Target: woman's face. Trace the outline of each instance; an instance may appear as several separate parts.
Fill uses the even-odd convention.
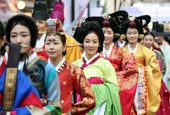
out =
[[[51,58],[55,58],[62,57],[62,53],[66,50],[67,46],[65,44],[63,47],[63,44],[59,35],[56,35],[52,37],[49,35],[47,35],[45,42],[45,50],[47,55]],[[52,41],[50,40],[48,39],[52,39]]]
[[[36,20],[36,24],[38,28],[38,32],[40,33],[45,31],[46,26],[45,23],[47,21],[41,20]]]
[[[105,35],[104,44],[108,45],[106,44],[111,44],[112,43],[114,38],[114,34],[113,30],[109,27],[104,27],[103,29],[104,37]]]
[[[145,47],[146,47],[150,49],[153,45],[154,43],[154,39],[152,35],[147,35],[144,37],[144,41]]]
[[[89,33],[84,39],[83,43],[84,49],[87,55],[89,55],[89,57],[94,57],[92,56],[96,55],[96,53],[98,49],[98,48],[100,45],[98,36],[94,33]]]
[[[127,31],[126,35],[128,42],[129,43],[133,44],[138,42],[138,40],[139,34],[137,29],[135,28],[128,28]]]
[[[10,42],[13,43],[21,45],[22,47],[21,48],[20,54],[21,53],[27,53],[27,55],[30,51],[31,43],[31,35],[29,29],[25,26],[18,24],[19,25],[15,25],[12,29],[10,33]],[[27,47],[23,47],[22,45],[23,45]]]

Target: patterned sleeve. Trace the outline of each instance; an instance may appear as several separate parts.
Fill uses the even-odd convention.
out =
[[[60,96],[60,87],[58,75],[54,67],[52,66],[54,65],[48,64],[47,65],[47,66],[45,70],[45,85],[47,92],[47,104],[48,104],[47,108],[48,108],[54,112],[55,111],[59,114],[61,114],[62,110],[61,112]],[[57,110],[53,110],[54,107]],[[51,106],[50,108],[48,107]]]
[[[120,91],[123,90],[128,89],[128,90],[130,89],[137,84],[138,78],[138,68],[137,64],[135,60],[135,57],[130,53],[126,50],[122,48],[119,48],[119,52],[120,52],[122,57],[121,64],[121,71],[116,72],[117,77],[118,75],[117,79],[118,77],[118,83],[120,84],[118,84]]]
[[[15,101],[12,109],[10,114],[13,115],[23,115],[23,112],[26,115],[37,114],[41,114],[41,115],[43,114],[42,107],[42,106],[38,92],[36,90],[32,84],[25,75],[25,74],[20,71],[18,71],[18,75],[17,82],[16,90]]]
[[[95,97],[92,89],[91,86],[85,76],[83,70],[82,70],[77,66],[76,65],[76,70],[74,71],[73,72],[74,77],[75,81],[75,87],[77,92],[81,97],[81,99],[82,101],[72,105],[71,111],[72,115],[77,114],[81,114],[86,113],[95,107],[96,102],[95,101]]]

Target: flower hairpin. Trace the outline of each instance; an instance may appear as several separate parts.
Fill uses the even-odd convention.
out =
[[[139,37],[141,39],[145,38],[144,37],[144,34],[140,34]]]
[[[109,15],[111,14],[108,14],[102,17],[104,18],[102,19],[109,20],[111,16]]]
[[[83,17],[82,17],[80,21],[81,22],[79,22],[75,24],[77,25],[72,27],[72,32],[74,32],[78,26],[79,28],[84,21],[85,23],[85,19],[87,18]]]
[[[125,40],[126,36],[125,34],[121,34],[120,38]]]
[[[120,34],[119,33],[115,33],[115,37],[120,37]]]

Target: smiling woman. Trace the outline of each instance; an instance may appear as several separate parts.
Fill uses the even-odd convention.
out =
[[[122,33],[124,38],[129,44],[123,47],[127,50],[131,53],[132,53],[135,58],[136,61],[138,66],[139,74],[138,83],[135,96],[134,102],[133,105],[137,108],[132,108],[136,110],[131,110],[131,114],[145,114],[147,115],[156,114],[158,110],[160,103],[160,97],[159,93],[161,86],[161,74],[159,66],[159,64],[156,58],[156,54],[147,48],[141,45],[139,42],[144,36],[142,27],[138,19],[142,17],[145,19],[149,16],[141,16],[136,18],[134,17],[129,17],[129,19],[123,24],[122,29]],[[154,101],[153,99],[154,97]]]
[[[99,24],[98,22],[94,21],[88,22],[90,21],[85,21],[87,22],[82,23],[80,27],[76,30],[75,35],[78,42],[82,44],[86,53],[85,54],[83,58],[78,60],[72,63],[80,67],[84,72],[86,77],[91,85],[92,88],[96,99],[96,104],[95,108],[85,114],[88,115],[98,115],[99,113],[103,115],[120,115],[122,114],[121,110],[120,99],[118,93],[119,93],[117,79],[115,71],[113,67],[110,62],[100,57],[99,53],[97,52],[101,52],[103,50],[103,46],[104,36],[102,29]],[[77,101],[81,101],[81,97],[78,97]]]

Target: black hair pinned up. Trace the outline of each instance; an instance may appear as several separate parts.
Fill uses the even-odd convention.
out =
[[[74,37],[79,43],[83,44],[84,39],[89,33],[93,32],[98,36],[100,45],[97,52],[101,52],[103,49],[104,34],[102,29],[97,21],[87,21],[82,23],[81,22],[81,26],[76,28],[74,35]]]

